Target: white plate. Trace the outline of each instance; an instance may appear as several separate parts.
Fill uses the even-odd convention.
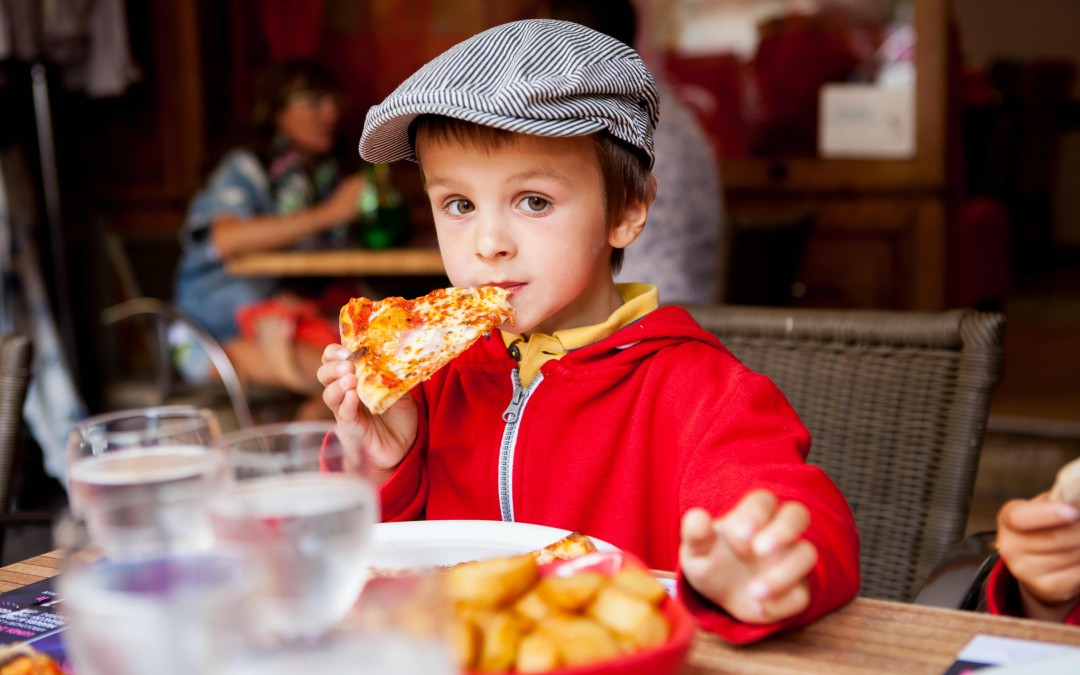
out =
[[[552,527],[523,523],[477,520],[439,520],[380,523],[375,526],[372,566],[381,569],[415,569],[526,553],[546,546],[568,535],[570,531]],[[619,550],[613,545],[590,536],[599,550]]]

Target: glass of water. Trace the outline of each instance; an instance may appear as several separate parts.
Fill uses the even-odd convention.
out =
[[[280,644],[314,643],[329,633],[344,618],[355,603],[369,575],[368,557],[372,546],[374,525],[380,519],[377,492],[368,478],[362,457],[347,456],[331,422],[299,422],[259,426],[223,435],[217,444],[223,450],[234,481],[228,491],[211,501],[210,516],[217,541],[240,547],[266,567],[269,579],[255,626],[269,641]]]
[[[224,454],[212,444],[220,434],[217,419],[209,409],[192,406],[163,406],[118,411],[86,419],[72,427],[68,435],[67,485],[71,512],[83,520],[91,537],[111,554],[138,544],[153,544],[146,539],[168,529],[173,540],[184,538],[193,545],[203,544],[212,537],[204,502],[228,486],[229,476]]]
[[[220,434],[220,425],[212,410],[196,406],[176,405],[120,410],[88,418],[76,424],[68,432],[67,449],[68,453],[67,472],[68,498],[73,512],[79,513],[84,505],[109,495],[124,494],[133,498],[146,499],[165,492],[197,491],[220,484],[226,476],[219,452],[211,446]]]
[[[144,519],[137,527],[121,527],[126,536],[103,545],[92,537],[86,521],[68,514],[56,526],[56,541],[64,550],[64,568],[57,582],[66,621],[64,636],[66,652],[80,675],[186,675],[190,673],[225,674],[224,665],[256,644],[250,629],[253,608],[266,578],[256,562],[224,547],[191,547],[186,525],[180,537],[171,517]],[[106,514],[111,509],[126,513],[140,508],[135,501],[98,500],[89,509],[95,516],[115,521],[124,519]],[[157,501],[142,506],[155,515],[164,513]],[[184,503],[176,501],[178,512]]]

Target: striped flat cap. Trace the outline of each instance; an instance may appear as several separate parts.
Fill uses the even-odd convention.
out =
[[[359,144],[360,155],[368,162],[380,163],[417,158],[409,138],[409,125],[420,114],[438,114],[519,133],[556,137],[583,136],[603,130],[643,152],[650,169],[654,159],[653,134],[658,118],[658,96],[653,77],[637,53],[619,40],[573,22],[539,19],[529,19],[496,26],[457,44],[418,70],[378,105],[369,109]]]

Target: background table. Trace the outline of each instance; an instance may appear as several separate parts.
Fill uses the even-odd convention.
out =
[[[753,645],[733,647],[714,635],[698,631],[682,675],[710,675],[720,673],[741,673],[755,675],[821,673],[832,675],[865,675],[905,673],[941,675],[971,638],[978,634],[984,634],[1080,645],[1080,628],[1034,621],[870,599],[858,598],[847,606],[821,619],[808,628],[776,635]],[[0,569],[0,591],[10,590],[59,574],[61,564],[60,553],[53,551]]]
[[[415,276],[444,275],[445,271],[438,249],[432,248],[409,247],[386,249],[348,249],[305,251],[280,251],[249,254],[226,261],[226,269],[229,274],[240,276],[269,276],[278,277],[315,276]]]

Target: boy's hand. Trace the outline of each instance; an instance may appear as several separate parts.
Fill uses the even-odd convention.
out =
[[[736,619],[748,623],[771,623],[798,614],[808,606],[810,599],[807,577],[817,559],[817,551],[811,543],[800,538],[810,523],[809,511],[799,502],[779,502],[771,492],[759,490],[749,493],[724,516],[714,519],[702,508],[688,510],[682,519],[682,541],[679,554],[682,573],[697,591],[723,608]]]
[[[997,519],[997,543],[1000,556],[1018,582],[1026,616],[1043,620],[1062,621],[1080,598],[1080,512],[1075,505],[1051,501],[1046,492],[1028,500],[1011,500],[1000,509]]]
[[[360,401],[356,388],[357,383],[353,363],[348,361],[349,351],[340,344],[330,344],[323,352],[322,363],[317,372],[317,378],[324,387],[323,401],[333,413],[337,422],[337,432],[348,453],[365,453],[372,478],[378,486],[384,483],[409,450],[416,436],[418,415],[415,402],[411,396],[404,396],[381,416],[372,415]]]

